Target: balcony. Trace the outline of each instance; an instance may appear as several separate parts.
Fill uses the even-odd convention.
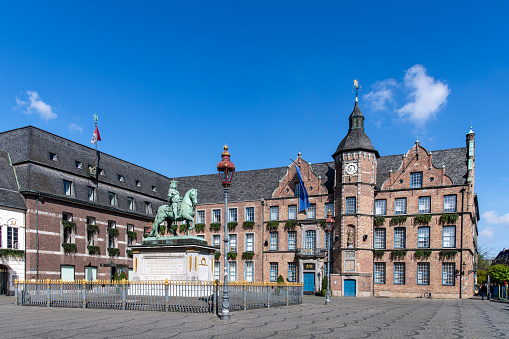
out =
[[[306,258],[325,258],[327,251],[326,249],[316,248],[300,248],[296,250],[296,255],[297,257]]]

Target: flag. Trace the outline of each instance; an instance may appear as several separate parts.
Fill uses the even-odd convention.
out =
[[[295,165],[299,179],[299,185],[300,189],[299,196],[299,212],[306,209],[306,208],[310,206],[310,205],[307,192],[302,180],[299,167]]]
[[[94,144],[98,141],[101,141],[101,139],[98,129],[97,124],[91,140],[91,143]]]

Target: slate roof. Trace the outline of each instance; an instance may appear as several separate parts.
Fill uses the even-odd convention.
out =
[[[11,165],[10,162],[8,153],[4,151],[0,151],[0,206],[3,206],[18,209],[26,209],[26,208],[23,196],[19,192],[15,174],[14,169]]]
[[[338,153],[346,151],[364,150],[371,151],[375,153],[378,158],[380,153],[373,147],[369,137],[364,133],[363,122],[361,127],[353,127],[352,122],[353,118],[362,118],[362,122],[364,119],[363,115],[358,106],[358,101],[355,101],[354,109],[351,114],[349,118],[349,129],[347,134],[340,143],[336,151],[333,155],[334,158]]]
[[[0,133],[0,142],[9,153],[17,174],[21,190],[28,189],[56,195],[64,196],[62,179],[72,180],[75,190],[74,198],[88,203],[87,186],[94,185],[87,172],[88,165],[94,162],[95,149],[74,142],[34,127],[28,127]],[[99,204],[108,206],[107,193],[111,191],[118,194],[118,208],[127,210],[127,197],[132,196],[138,203],[135,211],[144,214],[144,200],[152,203],[154,211],[165,202],[171,178],[101,152],[100,154],[99,168],[104,169],[104,175],[100,175],[97,195]],[[274,190],[278,187],[279,181],[287,172],[288,166],[256,170],[238,171],[234,175],[229,194],[230,201],[250,201],[271,198]],[[224,198],[223,191],[218,174],[213,174],[174,178],[178,181],[178,188],[182,195],[191,188],[198,188],[198,204],[222,203]],[[454,184],[465,184],[467,171],[466,148],[457,148],[438,151],[433,151],[433,164],[439,168],[445,163],[445,173],[452,178]],[[378,160],[377,187],[381,186],[384,181],[388,179],[390,169],[397,170],[402,163],[402,155],[381,156]],[[312,171],[321,178],[321,182],[327,188],[329,193],[333,193],[335,171],[333,162],[312,163]],[[52,161],[49,157],[50,152],[57,155],[59,161]],[[76,161],[82,162],[82,168],[76,168]],[[118,181],[118,174],[124,176],[124,181]],[[138,179],[141,183],[141,187],[135,186]],[[11,203],[17,199],[9,197]],[[369,144],[365,147],[372,146],[366,135]],[[156,186],[156,193],[151,189]],[[8,199],[1,194],[1,199]],[[359,128],[351,131],[361,131]],[[17,206],[21,205],[18,200]]]
[[[432,163],[435,168],[440,168],[445,164],[445,174],[450,177],[454,185],[462,185],[467,183],[467,174],[468,170],[467,165],[467,150],[467,147],[458,148],[432,151]],[[402,164],[403,158],[403,154],[397,155],[383,156],[378,159],[377,168],[377,174],[376,185],[379,189],[385,181],[389,179],[389,172],[391,169],[394,171],[398,170]]]

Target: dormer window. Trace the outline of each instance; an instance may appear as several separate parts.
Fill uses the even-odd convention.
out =
[[[152,186],[152,190],[153,192],[157,192],[157,190],[156,186]]]
[[[105,174],[103,169],[99,168],[98,171],[99,175],[104,176]]]
[[[55,153],[51,153],[50,151],[49,155],[49,159],[52,161],[58,162],[56,161],[58,161],[58,157]]]
[[[137,180],[135,182],[137,187],[141,187],[141,181]]]
[[[79,161],[75,161],[75,167],[79,169],[82,169],[83,165],[82,162]]]
[[[118,179],[120,182],[124,182],[124,176],[119,174],[118,174]]]

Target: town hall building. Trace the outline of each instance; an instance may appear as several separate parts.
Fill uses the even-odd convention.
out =
[[[300,152],[294,162],[283,167],[235,172],[229,194],[228,212],[225,216],[223,190],[217,174],[170,178],[120,159],[31,126],[0,133],[3,150],[10,160],[7,165],[14,175],[0,183],[21,196],[14,209],[24,214],[17,234],[24,232],[23,243],[17,242],[18,249],[24,250],[23,267],[16,266],[17,273],[5,260],[1,265],[15,275],[29,279],[111,279],[115,272],[125,271],[128,276],[133,267],[131,246],[140,244],[150,228],[158,207],[165,204],[171,179],[176,179],[181,196],[192,187],[198,189],[198,204],[196,208],[196,226],[190,235],[197,235],[218,248],[212,269],[215,279],[222,280],[224,221],[228,220],[228,280],[233,281],[276,281],[280,274],[287,282],[302,282],[307,293],[319,292],[331,261],[331,290],[335,296],[392,296],[417,297],[427,293],[444,298],[463,298],[473,295],[476,269],[478,208],[475,187],[475,135],[470,129],[463,147],[430,152],[417,141],[400,155],[380,156],[364,129],[364,118],[356,99],[346,135],[332,155],[332,161],[310,164]],[[295,165],[299,167],[311,205],[299,213],[299,181]],[[323,231],[329,209],[336,220],[331,234]],[[185,226],[176,225],[181,233],[185,232]],[[326,256],[330,247],[331,257]]]

